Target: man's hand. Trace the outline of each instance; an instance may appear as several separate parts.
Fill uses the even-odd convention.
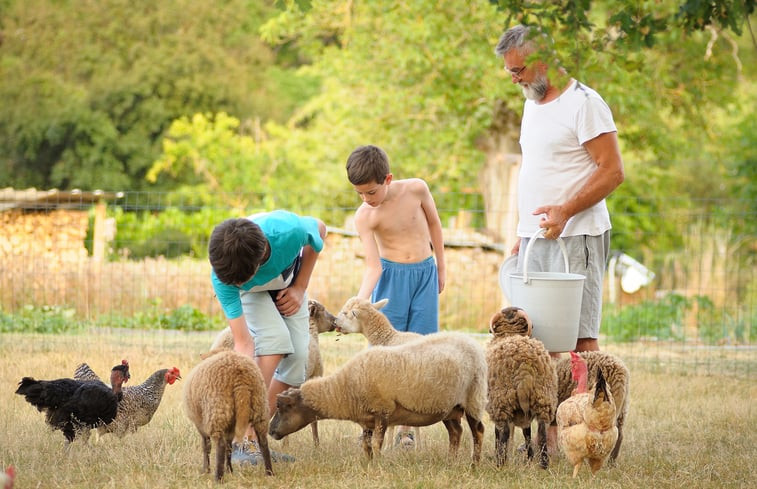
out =
[[[544,238],[556,240],[561,235],[565,227],[570,216],[567,215],[563,210],[562,206],[554,205],[538,207],[533,213],[533,215],[537,215],[544,214],[538,227],[545,229]]]

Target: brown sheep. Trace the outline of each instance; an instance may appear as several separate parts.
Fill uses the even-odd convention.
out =
[[[308,300],[309,316],[309,330],[310,338],[308,356],[308,363],[305,380],[323,375],[323,363],[320,352],[319,335],[321,333],[333,331],[336,327],[335,316],[328,311],[321,303],[313,299]],[[233,349],[234,343],[230,328],[227,327],[217,335],[210,349],[212,351],[219,349]],[[317,420],[312,423],[311,428],[314,445],[319,446],[319,438]]]
[[[528,458],[533,459],[533,449],[531,445],[531,422],[536,419],[538,427],[537,441],[540,452],[540,467],[547,468],[549,460],[547,445],[547,428],[554,419],[557,406],[557,378],[554,366],[542,342],[524,335],[531,329],[531,322],[520,308],[507,308],[495,314],[489,324],[493,336],[486,348],[489,397],[487,411],[495,426],[495,452],[497,465],[501,466],[507,460],[508,448],[514,426],[521,427],[526,442]]]
[[[231,459],[232,443],[235,437],[242,440],[249,425],[252,425],[258,435],[257,440],[264,462],[266,475],[273,475],[271,459],[267,436],[269,413],[266,391],[263,378],[259,368],[251,358],[236,352],[227,350],[214,350],[191,371],[186,380],[183,396],[184,412],[196,427],[202,438],[203,464],[203,473],[208,473],[211,443],[215,443],[216,455],[215,479],[219,481],[223,478],[225,466],[232,473]]]

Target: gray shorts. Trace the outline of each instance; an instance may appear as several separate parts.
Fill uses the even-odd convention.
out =
[[[307,295],[303,299],[303,303],[299,310],[292,316],[282,316],[267,290],[257,292],[244,292],[240,294],[244,316],[249,330],[255,341],[255,357],[260,356],[280,354],[284,355],[274,374],[274,378],[290,386],[300,386],[305,379],[308,358],[309,334],[309,312]]]
[[[602,313],[603,280],[609,254],[610,242],[610,230],[599,236],[585,235],[562,237],[568,253],[570,272],[585,275],[578,337],[598,339]],[[564,272],[564,260],[562,252],[557,241],[538,238],[529,253],[529,271],[550,272]],[[518,272],[522,274],[523,266],[522,261],[525,257],[525,252],[529,239],[524,237],[521,241],[518,256]]]

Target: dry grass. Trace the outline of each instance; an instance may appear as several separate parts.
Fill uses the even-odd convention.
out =
[[[487,419],[483,462],[478,469],[470,469],[470,441],[467,428],[459,457],[446,460],[446,432],[439,426],[424,428],[425,448],[410,452],[388,450],[381,461],[366,464],[357,445],[358,426],[350,422],[328,420],[320,423],[322,446],[315,451],[308,428],[292,436],[287,450],[298,458],[294,464],[274,464],[275,477],[266,478],[260,467],[238,468],[226,477],[224,487],[318,488],[479,487],[507,486],[525,488],[564,487],[629,488],[751,488],[757,478],[757,414],[753,405],[757,395],[757,384],[748,376],[700,375],[695,368],[685,374],[668,373],[642,360],[633,360],[631,410],[618,466],[601,470],[593,479],[585,467],[574,481],[568,464],[560,457],[553,458],[547,471],[516,457],[500,470],[493,465],[493,428]],[[49,431],[41,414],[14,393],[16,384],[25,374],[46,379],[70,376],[79,361],[88,361],[101,375],[122,358],[130,359],[133,383],[140,382],[156,369],[176,365],[186,374],[211,342],[213,333],[188,334],[100,332],[85,336],[0,335],[0,464],[17,467],[17,488],[104,488],[139,487],[160,489],[215,486],[210,475],[199,474],[201,458],[198,435],[181,410],[181,382],[167,388],[164,400],[151,424],[120,440],[109,435],[88,445],[77,442],[64,454],[62,433]],[[327,374],[366,344],[361,336],[339,336],[329,333],[320,337]],[[281,450],[281,442],[272,442],[275,450]]]

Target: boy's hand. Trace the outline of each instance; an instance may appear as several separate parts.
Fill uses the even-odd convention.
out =
[[[280,313],[284,316],[290,316],[296,313],[302,305],[304,297],[304,290],[297,287],[289,287],[279,291],[275,300],[275,303]]]

